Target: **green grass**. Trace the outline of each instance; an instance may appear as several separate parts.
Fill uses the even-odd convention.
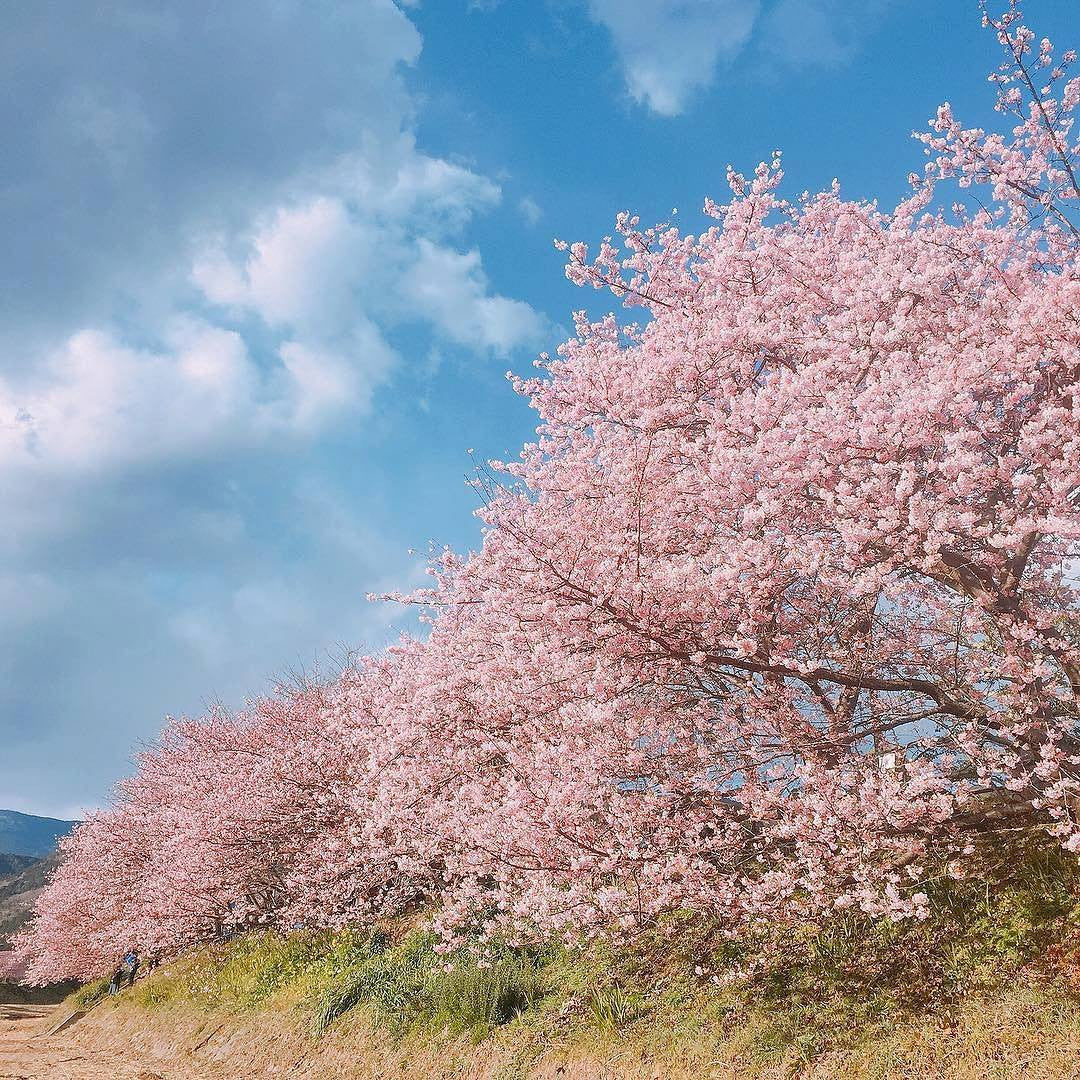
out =
[[[107,976],[83,986],[74,992],[69,999],[74,1008],[87,1011],[108,995],[111,978]]]
[[[334,948],[334,936],[328,933],[296,932],[287,935],[266,931],[248,934],[226,943],[208,946],[181,958],[155,973],[154,977],[141,980],[125,996],[148,1008],[160,1008],[176,1002],[195,1004],[207,1010],[221,1008],[251,1010],[295,985]]]
[[[597,1028],[610,1032],[624,1028],[640,1014],[642,1006],[642,998],[640,994],[629,993],[619,985],[592,988],[586,999],[587,1013]]]
[[[308,976],[314,989],[309,998],[315,1034],[321,1034],[339,1016],[361,1004],[370,1006],[397,1031],[412,1026],[443,1030],[455,1035],[467,1031],[477,1038],[533,1009],[544,996],[539,956],[524,950],[496,945],[488,946],[480,957],[463,950],[448,954],[436,952],[434,936],[417,930],[392,948],[380,934],[367,940],[347,939],[344,948],[337,947]]]
[[[318,1038],[341,1016],[363,1005],[382,1023],[398,1035],[415,1028],[477,1038],[536,1009],[545,997],[542,953],[491,943],[479,954],[464,949],[448,954],[436,950],[437,940],[430,932],[416,929],[392,947],[385,934],[347,930],[337,934],[298,931],[287,935],[264,931],[196,951],[139,982],[124,996],[146,1008],[161,1008],[184,1002],[208,1011],[224,1008],[236,1011],[255,1010],[271,1000],[287,1000],[305,1016],[313,1034]]]
[[[299,932],[284,936],[274,933],[259,933],[237,938],[225,952],[224,960],[216,970],[216,990],[224,999],[249,1007],[256,1006],[297,981],[322,959],[331,944],[330,935]]]

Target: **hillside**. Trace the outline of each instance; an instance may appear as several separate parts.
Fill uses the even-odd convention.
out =
[[[9,810],[0,810],[0,854],[17,855],[43,858],[53,852],[59,839],[72,829],[77,822],[25,814]]]
[[[19,873],[0,878],[0,942],[18,930],[28,919],[33,903],[60,859],[54,854],[47,858],[35,860]]]
[[[318,1039],[307,1030],[292,998],[283,995],[254,1009],[202,1008],[196,1005],[153,1008],[123,995],[106,1001],[76,1025],[53,1039],[27,1039],[12,1063],[22,1076],[183,1077],[187,1080],[269,1080],[285,1076],[298,1080],[371,1080],[395,1076],[419,1080],[785,1080],[1013,1080],[1073,1080],[1080,1047],[1080,1013],[1075,1004],[1038,990],[1015,988],[996,1001],[968,1006],[953,1018],[905,1022],[887,1035],[872,1034],[847,1047],[835,1047],[809,1059],[795,1034],[774,1029],[762,1020],[743,1032],[732,1024],[673,1026],[670,1019],[641,1018],[616,1031],[573,1016],[545,1031],[521,1018],[478,1042],[469,1033],[391,1032],[369,1013],[357,1011]],[[45,1030],[63,1010],[34,1029]],[[62,1071],[87,1067],[86,1073]]]
[[[16,811],[0,810],[0,949],[4,948],[7,939],[27,921],[34,903],[59,860],[56,850],[57,841],[73,827],[75,822],[24,814]]]
[[[5,947],[6,940],[27,921],[34,903],[59,861],[56,851],[57,840],[73,828],[75,822],[24,814],[8,810],[0,810],[0,950]]]
[[[15,855],[0,853],[0,882],[9,877],[19,874],[39,860],[35,856],[21,855]]]

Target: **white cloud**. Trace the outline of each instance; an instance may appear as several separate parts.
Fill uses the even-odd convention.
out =
[[[0,470],[45,468],[50,471],[98,469],[212,454],[224,446],[256,443],[273,435],[309,433],[334,413],[366,401],[371,385],[389,367],[389,348],[372,332],[367,336],[365,365],[350,369],[334,357],[322,357],[293,342],[283,343],[277,363],[266,370],[255,363],[239,333],[192,318],[178,318],[168,327],[159,348],[133,348],[106,331],[84,330],[71,336],[29,388],[18,388],[0,378]]]
[[[409,219],[427,233],[460,231],[476,213],[497,206],[501,197],[500,188],[495,182],[457,163],[427,155],[418,150],[412,134],[402,134],[395,141],[381,143],[370,137],[364,140],[358,151],[344,156],[330,169],[309,181],[327,186],[349,200],[367,218],[388,221]]]
[[[1,216],[8,249],[0,307],[0,804],[57,807],[98,800],[125,762],[131,742],[154,732],[165,712],[194,710],[215,697],[237,705],[269,676],[344,644],[378,648],[411,613],[366,604],[364,594],[421,580],[407,551],[420,529],[399,478],[421,493],[442,488],[439,457],[425,451],[430,425],[411,415],[439,377],[433,354],[504,352],[548,329],[529,305],[498,294],[467,229],[501,201],[500,186],[463,160],[423,153],[412,132],[422,104],[401,74],[420,55],[420,35],[392,0],[351,0],[346,4],[166,4],[166,19],[119,0],[109,5],[30,6],[10,45],[21,61],[0,80],[0,101],[10,106],[11,182]],[[382,403],[375,396],[397,378],[401,394]]]
[[[223,249],[209,249],[199,256],[191,277],[211,302],[225,306],[250,309],[271,326],[313,326],[326,319],[342,319],[348,300],[348,275],[357,271],[357,261],[363,259],[365,245],[340,200],[319,196],[302,206],[280,208],[254,232],[251,254],[241,266],[228,258]]]
[[[376,327],[365,319],[353,326],[346,356],[297,341],[287,341],[280,346],[279,354],[288,377],[289,396],[292,403],[292,421],[300,430],[318,430],[325,420],[350,405],[358,412],[368,412],[374,391],[392,369],[397,358]]]
[[[696,93],[712,84],[721,61],[735,58],[756,33],[755,55],[768,64],[829,67],[847,62],[855,54],[862,38],[876,26],[891,0],[866,0],[858,5],[845,0],[775,0],[763,14],[761,0],[585,0],[592,20],[609,30],[630,97],[659,115],[674,116],[684,111]]]
[[[377,388],[391,377],[399,360],[384,335],[402,324],[425,326],[436,340],[503,355],[517,346],[538,343],[548,325],[528,304],[491,293],[477,250],[460,251],[450,244],[474,215],[499,201],[499,186],[462,166],[420,153],[409,135],[388,142],[367,139],[362,149],[294,180],[291,193],[225,234],[204,242],[194,259],[190,279],[213,311],[180,306],[160,336],[143,332],[137,346],[119,328],[79,329],[22,381],[0,377],[0,468],[97,469],[206,457],[223,447],[256,447],[278,437],[308,438],[345,416],[365,413]]]
[[[458,251],[462,232],[475,216],[500,203],[499,185],[460,163],[421,152],[411,130],[415,105],[400,78],[400,67],[415,60],[421,43],[413,25],[387,0],[360,0],[337,20],[309,20],[290,8],[259,24],[293,59],[314,104],[302,115],[318,128],[305,143],[304,123],[280,133],[309,152],[295,154],[291,177],[262,128],[297,118],[287,99],[250,93],[243,79],[222,100],[232,126],[169,163],[167,152],[184,142],[191,94],[175,94],[169,83],[143,85],[119,59],[70,82],[43,126],[56,144],[76,137],[106,164],[116,183],[165,165],[168,178],[187,170],[194,179],[205,161],[215,187],[180,205],[148,209],[159,242],[157,269],[143,265],[142,287],[108,293],[93,314],[24,343],[22,361],[0,363],[0,471],[75,472],[203,460],[223,448],[257,448],[281,437],[312,438],[347,415],[361,416],[400,362],[386,336],[408,323],[437,341],[502,352],[535,337],[542,321],[528,305],[491,293],[477,251]],[[137,22],[130,31],[166,64],[181,24]],[[236,161],[248,160],[248,145],[259,146],[263,170],[250,179],[222,156],[222,147],[237,147]],[[309,87],[308,55],[333,52],[334,70]],[[68,522],[27,496],[22,501],[24,520]],[[442,252],[444,271],[463,274],[461,282],[437,282],[431,252]],[[333,25],[356,41],[339,49],[327,39]],[[429,304],[406,302],[421,287],[431,295]],[[192,32],[209,34],[212,28],[196,20]],[[145,233],[134,216],[127,231]],[[172,268],[189,266],[186,281]],[[256,64],[244,77],[262,77]]]
[[[502,356],[515,346],[539,340],[545,332],[545,322],[528,304],[500,296],[489,295],[479,253],[475,250],[461,253],[422,239],[418,243],[418,256],[404,279],[405,296],[453,342],[465,346],[488,348]]]
[[[761,5],[757,0],[587,0],[592,19],[606,27],[611,34],[629,93],[634,99],[660,115],[671,116],[681,113],[694,93],[711,83],[719,60],[736,55],[750,37]]]
[[[421,107],[402,75],[420,56],[422,38],[406,12],[389,0],[346,0],[312,6],[295,0],[208,2],[111,0],[107,3],[24,5],[17,19],[4,20],[5,65],[0,66],[0,112],[4,117],[4,197],[0,209],[6,253],[0,264],[0,373],[21,367],[45,337],[53,341],[82,327],[99,326],[114,312],[149,311],[154,326],[184,289],[192,240],[221,228],[229,233],[255,209],[271,207],[309,171],[315,173],[370,143],[388,145],[411,129]]]
[[[519,210],[528,224],[535,225],[539,222],[543,214],[542,210],[536,200],[530,196],[526,195],[519,200],[518,205]]]
[[[411,140],[398,140],[393,146],[348,157],[319,176],[305,177],[305,184],[318,192],[263,216],[245,240],[218,240],[204,250],[193,269],[193,280],[210,302],[255,315],[270,327],[293,329],[300,344],[316,342],[324,356],[352,337],[358,319],[389,325],[425,324],[438,338],[478,351],[490,350],[502,356],[517,346],[537,344],[548,326],[528,304],[491,293],[478,250],[460,251],[446,242],[459,234],[473,215],[499,202],[499,186],[459,165],[419,153]]]

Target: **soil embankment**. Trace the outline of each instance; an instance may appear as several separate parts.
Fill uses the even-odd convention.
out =
[[[87,1046],[74,1043],[69,1030],[50,1038],[40,1034],[61,1018],[58,1007],[17,1004],[8,1005],[0,1004],[0,1080],[101,1080],[105,1077],[121,1080],[156,1080],[163,1075],[123,1047],[118,1049],[106,1046]]]
[[[513,1046],[431,1042],[424,1045],[398,1042],[360,1022],[345,1022],[316,1043],[307,1038],[287,1010],[213,1014],[184,1010],[152,1012],[110,1000],[67,1029],[53,1037],[42,1035],[61,1019],[64,1007],[0,1006],[0,1080],[214,1080],[267,1080],[287,1077],[291,1080],[367,1080],[408,1077],[412,1080],[484,1080],[523,1075],[542,1080],[688,1080],[690,1073],[666,1071],[639,1061],[635,1066],[610,1069],[600,1060],[576,1060],[560,1053],[521,1074],[513,1066]]]
[[[1071,1009],[1032,1009],[1028,998],[962,1012],[954,1026],[930,1024],[907,1027],[857,1050],[828,1052],[813,1062],[797,1062],[779,1046],[774,1054],[748,1053],[725,1038],[680,1040],[674,1032],[655,1032],[648,1042],[627,1033],[577,1043],[552,1036],[541,1045],[528,1048],[524,1030],[511,1025],[476,1044],[468,1038],[394,1038],[359,1011],[344,1016],[320,1038],[313,1039],[296,1002],[280,999],[255,1009],[207,1010],[169,1001],[149,1009],[123,996],[103,1002],[71,1027],[47,1036],[71,1007],[0,1005],[0,1080],[380,1080],[689,1080],[848,1080],[853,1076],[892,1080],[1071,1080],[1080,1077],[1080,1033]]]

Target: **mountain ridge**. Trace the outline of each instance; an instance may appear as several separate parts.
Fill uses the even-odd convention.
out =
[[[0,854],[44,858],[55,850],[58,840],[69,832],[78,822],[21,813],[17,811],[0,809]]]

